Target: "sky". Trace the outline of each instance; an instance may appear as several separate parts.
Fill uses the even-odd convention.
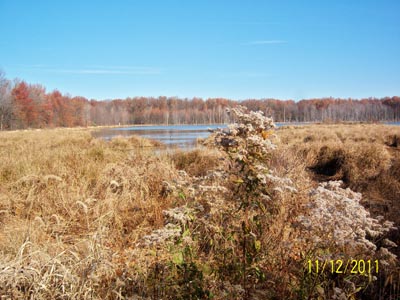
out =
[[[8,79],[18,78],[28,82],[42,84],[50,91],[57,89],[72,96],[83,96],[89,99],[109,99],[139,96],[220,97],[240,100],[252,98],[303,99],[322,97],[362,98],[400,95],[400,0],[294,0],[268,1],[210,0],[176,1],[172,0],[90,1],[44,1],[0,0],[0,68]]]

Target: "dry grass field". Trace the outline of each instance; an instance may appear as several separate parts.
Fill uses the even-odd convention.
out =
[[[214,147],[174,153],[153,151],[155,143],[139,138],[116,138],[109,142],[96,139],[86,129],[61,129],[11,132],[0,132],[0,299],[326,299],[395,299],[399,296],[398,263],[382,250],[385,237],[399,243],[398,234],[372,220],[357,203],[358,195],[333,185],[318,188],[319,181],[342,180],[345,186],[362,193],[361,203],[371,211],[373,216],[381,215],[400,226],[400,179],[399,127],[372,125],[316,125],[280,128],[270,140],[278,146],[265,154],[246,145],[241,148],[240,139],[234,151],[226,153]],[[342,218],[341,230],[358,229],[356,238],[345,236],[345,244],[323,231],[334,232],[338,220],[333,218],[325,229],[307,226],[313,207],[317,207],[320,195],[332,196],[332,203],[341,197],[354,206],[338,206],[354,210],[351,218],[363,215],[363,221],[346,225]],[[355,257],[383,261],[378,274],[343,275],[326,272],[307,274],[307,260]],[[378,232],[375,239],[364,232]],[[365,248],[370,242],[375,245],[373,250]],[[397,251],[392,245],[388,249],[393,252]]]
[[[287,156],[303,161],[305,168],[314,181],[342,180],[345,186],[363,194],[363,204],[375,215],[382,215],[400,225],[400,127],[375,124],[341,124],[324,125],[319,125],[292,127],[284,127],[279,130],[280,144],[281,151],[288,152]]]
[[[131,247],[142,235],[163,224],[162,210],[170,206],[169,200],[159,199],[163,181],[173,178],[175,170],[170,162],[154,155],[148,150],[151,145],[149,141],[136,138],[124,139],[115,139],[109,143],[92,138],[89,131],[69,129],[52,130],[9,132],[2,132],[0,139],[0,210],[1,280],[0,294],[23,299],[31,297],[35,299],[90,298],[94,289],[99,289],[104,298],[110,296],[111,291],[101,291],[102,287],[111,288],[101,278],[91,278],[94,266],[105,277],[118,271],[119,252],[126,247]]]

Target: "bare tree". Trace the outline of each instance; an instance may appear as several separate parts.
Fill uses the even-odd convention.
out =
[[[5,78],[4,72],[0,70],[0,130],[10,127],[10,126],[12,115],[11,91],[12,85],[11,87],[11,82]]]

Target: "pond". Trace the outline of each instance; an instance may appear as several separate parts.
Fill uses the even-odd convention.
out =
[[[93,136],[107,140],[110,140],[115,137],[120,136],[125,136],[138,135],[142,137],[154,140],[159,141],[170,147],[176,147],[189,150],[197,146],[197,139],[205,139],[211,134],[210,129],[227,128],[227,124],[210,124],[208,125],[138,125],[127,127],[104,128],[93,132]],[[277,127],[280,127],[286,125],[309,125],[310,123],[293,122],[291,123],[276,123]]]
[[[138,135],[142,137],[162,142],[163,143],[170,147],[177,147],[185,149],[195,148],[197,139],[201,138],[202,139],[206,138],[211,134],[210,129],[224,128],[228,125],[220,124],[212,124],[210,125],[156,125],[152,126],[140,125],[129,127],[120,127],[103,129],[93,132],[93,136],[107,140],[111,140],[113,137],[120,136],[125,136]]]
[[[392,125],[400,126],[400,122],[386,122],[383,124]]]

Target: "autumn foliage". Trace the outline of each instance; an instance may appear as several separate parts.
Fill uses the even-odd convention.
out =
[[[34,126],[37,118],[37,107],[33,101],[29,94],[29,90],[28,85],[24,82],[19,83],[21,84],[16,85],[12,91],[13,106],[14,110],[14,114],[18,121],[22,127],[29,127]]]
[[[269,99],[250,99],[238,101],[222,98],[214,98],[204,99],[200,98],[154,97],[139,97],[99,101],[82,97],[72,97],[55,90],[48,93],[43,86],[36,84],[29,84],[23,81],[14,83],[0,75],[0,129],[7,129],[87,126],[141,124],[196,124],[227,123],[232,120],[226,113],[225,108],[242,105],[253,111],[261,111],[278,122],[355,122],[400,121],[400,97],[370,98],[360,100],[328,98],[301,100],[301,101]]]

